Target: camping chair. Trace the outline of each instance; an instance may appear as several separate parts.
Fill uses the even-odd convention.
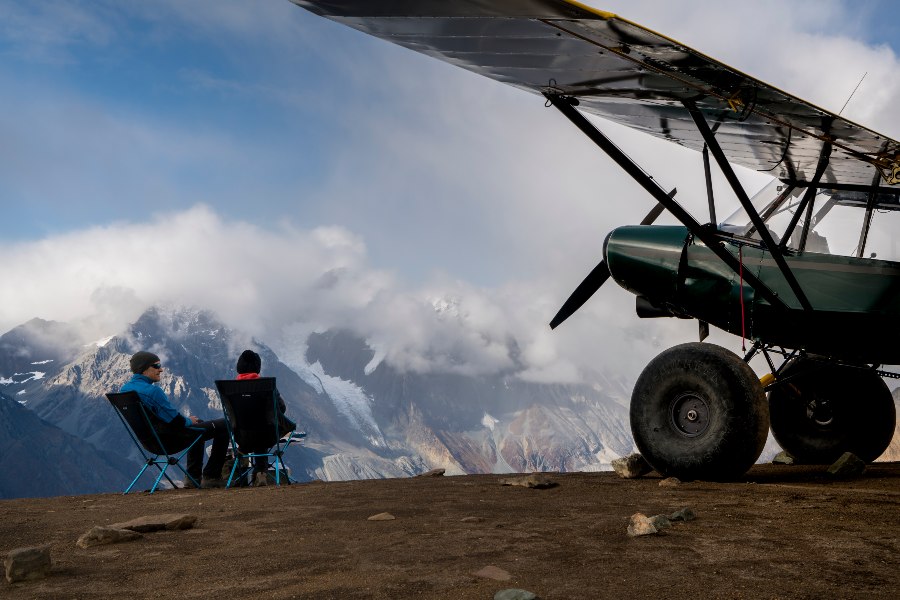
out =
[[[145,460],[145,464],[123,494],[127,494],[150,465],[156,466],[160,471],[149,493],[154,493],[164,475],[173,487],[178,487],[165,472],[172,465],[180,469],[198,489],[201,485],[183,468],[180,462],[190,449],[202,439],[203,429],[175,426],[161,420],[151,411],[146,408],[135,391],[122,393],[110,393],[105,395],[114,408]]]
[[[280,485],[284,465],[283,460],[283,453],[293,442],[297,442],[304,438],[307,434],[279,430],[279,410],[277,404],[278,397],[275,378],[259,378],[244,380],[215,380],[221,400],[232,442],[234,462],[226,487],[230,487],[234,481],[244,481],[252,469],[252,465],[245,466],[236,479],[235,474],[243,459],[252,459],[258,457],[275,457],[275,484]],[[285,471],[284,475],[289,483],[295,482]]]

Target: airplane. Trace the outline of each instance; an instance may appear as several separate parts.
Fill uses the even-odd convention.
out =
[[[897,410],[883,377],[900,377],[881,367],[900,363],[900,345],[892,338],[900,323],[900,262],[865,255],[874,216],[900,211],[900,143],[759,81],[678,42],[621,17],[571,0],[290,0],[295,4],[323,17],[531,93],[559,111],[657,202],[641,224],[616,228],[604,239],[602,260],[572,294],[549,324],[554,329],[572,315],[610,278],[635,296],[638,316],[697,319],[701,338],[663,351],[646,366],[634,386],[629,418],[636,448],[658,473],[684,479],[735,480],[760,458],[769,430],[782,448],[800,463],[829,464],[848,451],[868,462],[883,454],[894,434]],[[695,217],[584,115],[588,113],[701,152],[707,188],[708,220]],[[714,162],[742,207],[734,216],[718,221],[711,174]],[[744,357],[705,340],[710,325],[753,341]],[[751,199],[735,173],[731,163],[770,174],[773,182]],[[841,249],[825,233],[826,216],[842,214],[837,233],[859,241]],[[748,362],[761,354],[771,372],[758,379]],[[681,225],[653,225],[662,210],[668,210]]]

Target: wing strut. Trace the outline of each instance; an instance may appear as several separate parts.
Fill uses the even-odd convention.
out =
[[[830,142],[826,142],[822,148],[817,166],[812,181],[804,184],[807,185],[807,189],[801,202],[796,209],[795,213],[784,233],[782,240],[779,246],[779,250],[783,252],[796,227],[801,216],[804,212],[808,204],[812,202],[817,192],[817,186],[827,167],[830,155],[832,150],[832,146]]]
[[[717,221],[715,207],[715,203],[711,175],[708,146],[705,143],[702,152],[704,167],[710,218],[710,224],[717,226]]]
[[[805,310],[811,311],[812,307],[784,257],[740,183],[704,117],[694,103],[689,101],[683,101],[684,106],[688,110],[722,172],[725,176],[739,200],[751,219],[767,249],[775,260],[782,274],[787,281],[796,297]]]
[[[715,229],[701,226],[699,222],[676,201],[665,192],[659,185],[581,114],[572,104],[575,99],[544,91],[546,99],[565,116],[652,196],[681,222],[696,237],[736,273],[740,272],[740,262],[715,235]],[[775,293],[752,273],[745,270],[743,279],[770,304],[783,309],[789,308]]]
[[[873,182],[873,186],[867,201],[866,209],[863,226],[861,233],[857,251],[857,257],[861,258],[864,253],[874,208],[877,203],[878,192],[881,176],[877,171]]]

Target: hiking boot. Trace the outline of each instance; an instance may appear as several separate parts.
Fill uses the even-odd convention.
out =
[[[202,481],[202,488],[207,489],[224,488],[227,484],[227,479],[221,478],[210,478],[204,477]]]
[[[255,487],[268,486],[268,476],[267,472],[258,472],[253,474],[253,486]]]

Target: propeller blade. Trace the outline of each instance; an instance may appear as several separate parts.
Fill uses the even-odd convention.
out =
[[[585,304],[590,297],[606,282],[610,275],[610,271],[604,259],[595,267],[568,298],[550,323],[550,328],[554,329]],[[643,219],[640,225],[650,225],[658,218],[665,208],[662,203],[657,203]],[[674,187],[668,196],[674,197],[678,190]]]
[[[602,260],[588,275],[579,285],[566,301],[550,323],[551,329],[554,329],[580,308],[603,284],[611,276],[605,260]]]

